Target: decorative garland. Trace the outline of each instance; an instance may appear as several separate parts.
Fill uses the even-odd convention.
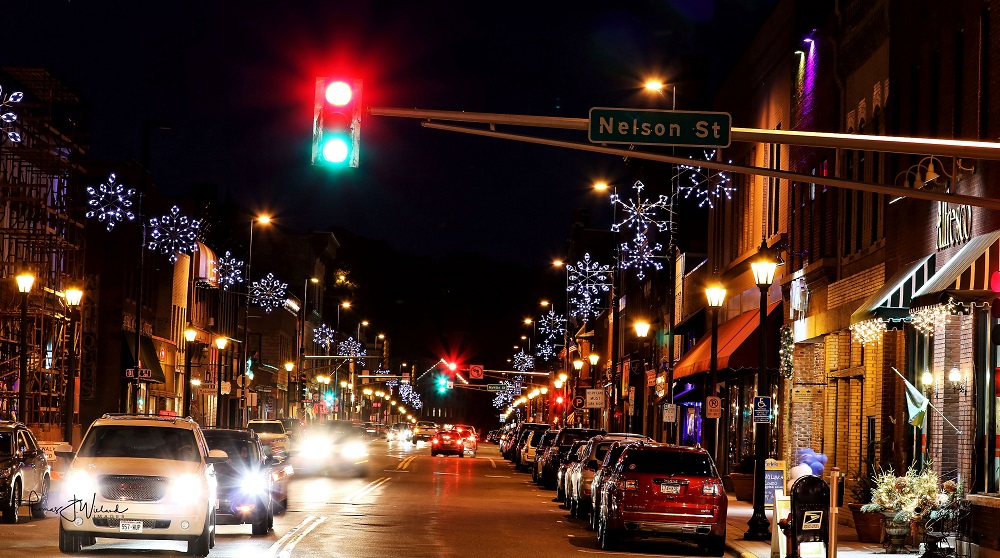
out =
[[[779,372],[785,379],[790,379],[793,374],[794,363],[793,365],[794,349],[793,334],[790,326],[786,325],[780,328],[780,343],[779,356],[780,360],[779,367]]]
[[[857,323],[851,326],[850,329],[854,340],[864,345],[875,344],[881,343],[884,334],[887,330],[887,325],[885,321],[880,318],[874,318]]]

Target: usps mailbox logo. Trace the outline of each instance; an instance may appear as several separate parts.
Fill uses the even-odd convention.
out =
[[[805,511],[803,517],[803,523],[802,530],[820,530],[821,528],[824,511]]]

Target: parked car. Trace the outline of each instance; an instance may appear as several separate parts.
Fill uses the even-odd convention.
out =
[[[581,453],[587,442],[584,440],[579,440],[574,442],[565,458],[561,462],[557,471],[556,478],[556,501],[563,502],[562,507],[568,507],[566,496],[566,486],[568,482],[568,468],[581,459]]]
[[[608,449],[617,441],[627,440],[652,442],[651,438],[640,434],[624,433],[614,433],[591,438],[581,451],[579,460],[574,461],[568,468],[565,479],[566,502],[571,516],[579,518],[586,518],[589,512],[592,501],[591,494],[591,486],[596,472],[601,466]]]
[[[274,455],[279,458],[283,458],[288,455],[289,445],[289,440],[282,422],[278,420],[250,420],[247,424],[247,429],[255,432],[258,436],[268,456]]]
[[[485,439],[486,442],[489,443],[497,444],[499,443],[501,431],[498,429],[489,431]]]
[[[465,449],[465,438],[462,433],[455,429],[450,430],[443,430],[439,432],[431,438],[431,456],[454,454],[460,457],[464,457]]]
[[[664,536],[685,540],[695,540],[706,553],[713,556],[723,556],[725,549],[726,522],[728,501],[721,479],[708,452],[702,448],[668,445],[633,444],[627,447],[609,473],[599,511],[598,540],[602,549],[613,549],[624,538],[646,538]]]
[[[429,442],[438,431],[438,426],[436,423],[429,421],[418,421],[413,428],[411,441],[414,446],[420,441]]]
[[[547,448],[546,455],[540,475],[542,479],[543,486],[548,489],[557,489],[557,476],[560,466],[570,452],[574,442],[588,439],[597,435],[602,435],[607,432],[602,429],[564,428],[560,432],[553,445]]]
[[[591,486],[590,529],[596,531],[598,526],[598,515],[597,510],[599,510],[605,482],[609,473],[618,461],[625,448],[633,444],[640,443],[647,443],[642,441],[622,440],[620,441],[612,442],[601,464],[595,474]]]
[[[204,436],[210,450],[221,450],[227,453],[228,461],[216,465],[218,503],[216,507],[217,523],[231,525],[250,524],[254,536],[266,535],[272,528],[275,505],[275,488],[270,466],[276,462],[276,458],[266,456],[258,436],[252,431],[224,429],[204,429]]]
[[[535,453],[535,460],[532,467],[532,480],[537,483],[541,484],[541,471],[547,455],[547,450],[552,444],[558,435],[560,431],[559,429],[550,429],[543,434]]]
[[[217,479],[214,465],[228,461],[228,454],[219,450],[209,450],[200,427],[190,418],[137,415],[105,415],[90,425],[62,484],[64,495],[60,500],[59,549],[65,553],[78,553],[83,547],[95,544],[97,537],[128,539],[159,539],[187,541],[189,555],[206,556],[214,545],[217,492]],[[109,513],[91,514],[87,510],[102,509]],[[81,501],[90,506],[83,509]]]
[[[520,423],[513,431],[512,436],[508,439],[507,443],[503,449],[503,457],[515,464],[519,458],[519,443],[523,441],[523,433],[527,430],[547,430],[551,427],[546,423]]]
[[[18,523],[20,508],[27,504],[30,508],[31,517],[38,519],[44,518],[51,484],[51,467],[33,434],[24,424],[17,422],[0,422],[0,511],[4,523]]]
[[[528,431],[526,442],[522,445],[518,462],[517,469],[526,471],[533,470],[537,448],[541,441],[547,431],[537,430]]]

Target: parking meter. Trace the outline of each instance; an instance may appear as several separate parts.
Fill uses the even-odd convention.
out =
[[[830,489],[828,484],[816,475],[806,475],[797,479],[793,484],[790,491],[791,514],[788,522],[780,525],[789,539],[788,558],[807,558],[807,556],[825,556],[825,549],[829,543],[829,523]],[[803,543],[822,543],[820,544],[806,544],[803,549]]]

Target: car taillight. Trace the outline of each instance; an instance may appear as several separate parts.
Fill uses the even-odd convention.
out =
[[[439,442],[438,438],[433,438],[432,440],[432,444],[438,444]]]
[[[715,483],[704,483],[702,489],[703,495],[719,495],[721,492],[721,488],[719,484]]]
[[[626,479],[618,481],[618,487],[622,490],[633,491],[637,490],[638,482],[634,479]]]

